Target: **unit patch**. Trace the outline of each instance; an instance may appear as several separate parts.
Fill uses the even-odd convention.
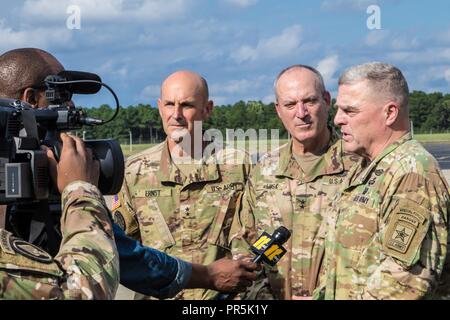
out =
[[[125,220],[123,216],[120,211],[116,210],[113,215],[114,215],[113,219],[116,224],[123,230],[125,230],[126,225]]]
[[[23,240],[14,237],[10,237],[9,243],[11,247],[15,252],[32,260],[48,264],[53,262],[53,258],[48,253],[41,249]]]
[[[418,253],[429,226],[430,212],[412,201],[401,199],[390,214],[390,220],[387,226],[384,238],[384,246],[388,254],[404,262],[411,264],[418,258]]]

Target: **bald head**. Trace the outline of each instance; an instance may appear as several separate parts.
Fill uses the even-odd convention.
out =
[[[195,95],[199,95],[202,97],[204,102],[207,102],[209,98],[209,91],[207,83],[205,79],[197,73],[195,72],[185,70],[181,70],[173,73],[166,78],[161,85],[161,96],[163,96],[165,91],[169,90],[172,91],[182,91],[180,90],[188,91]]]
[[[323,95],[326,91],[324,83],[323,78],[319,71],[314,68],[306,65],[298,64],[297,65],[293,65],[286,68],[281,71],[278,75],[274,83],[274,89],[277,100],[279,96],[279,82],[283,81],[287,81],[287,78],[292,81],[293,78],[298,80],[304,77],[308,77],[310,81],[313,81],[315,86],[316,86],[318,91]]]
[[[0,97],[9,98],[20,99],[23,92],[26,88],[44,89],[44,78],[51,74],[56,74],[65,69],[58,60],[48,52],[34,48],[23,48],[9,51],[0,56]]]
[[[162,119],[164,129],[169,139],[169,149],[172,149],[178,143],[184,139],[179,138],[189,133],[190,137],[194,137],[194,123],[206,121],[210,117],[213,107],[213,102],[209,100],[208,87],[205,79],[195,72],[182,70],[184,71],[178,71],[172,74],[164,80],[161,86],[161,95],[158,101],[158,107],[160,115]]]

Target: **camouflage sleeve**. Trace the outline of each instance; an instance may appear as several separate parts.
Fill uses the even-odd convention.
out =
[[[114,222],[124,230],[127,235],[137,240],[140,240],[139,225],[136,218],[136,213],[134,209],[131,201],[131,197],[129,191],[126,177],[125,176],[120,192],[114,198],[114,202],[112,206],[112,213]]]
[[[65,272],[64,282],[61,286],[66,299],[113,299],[119,282],[119,263],[117,250],[114,240],[112,226],[106,205],[100,192],[95,186],[81,181],[76,181],[67,186],[63,192],[62,199],[62,215],[61,219],[62,241],[60,250],[55,260]]]
[[[362,299],[411,299],[430,298],[435,289],[442,271],[447,250],[448,220],[448,210],[449,194],[444,185],[437,175],[429,174],[425,177],[416,173],[407,173],[390,183],[387,200],[381,205],[380,237],[382,244],[380,262],[369,277]]]
[[[246,255],[250,254],[249,247],[252,242],[256,240],[255,222],[252,208],[254,208],[254,191],[251,180],[249,179],[246,184],[243,196],[240,202],[238,211],[236,210],[230,232],[230,238],[231,248],[233,256],[240,254]]]
[[[231,245],[233,257],[239,254],[248,255],[252,255],[249,248],[256,240],[257,236],[256,223],[254,213],[256,198],[255,191],[253,187],[252,181],[250,176],[246,184],[243,198],[241,203],[240,210],[236,211],[236,216],[234,220],[230,234],[232,234],[231,240],[232,239]],[[264,267],[260,273],[257,280],[240,295],[241,300],[270,300],[274,299],[268,279],[266,275],[268,270]]]

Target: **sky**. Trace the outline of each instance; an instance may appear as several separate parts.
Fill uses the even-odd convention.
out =
[[[211,98],[217,105],[232,104],[241,100],[260,100],[266,103],[273,102],[273,81],[281,70],[293,64],[305,64],[318,68],[322,73],[328,90],[336,97],[338,76],[349,66],[370,61],[381,61],[393,64],[402,70],[412,90],[450,93],[450,0],[413,1],[399,0],[146,0],[34,0],[12,1],[0,0],[0,54],[12,49],[24,47],[37,47],[50,52],[69,70],[86,71],[96,73],[117,92],[122,106],[135,105],[141,103],[155,106],[162,80],[174,71],[182,69],[196,71],[208,80]],[[104,103],[113,104],[113,98],[103,89],[98,95],[75,96],[77,105],[98,106]]]

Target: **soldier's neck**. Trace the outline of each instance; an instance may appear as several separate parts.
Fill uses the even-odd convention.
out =
[[[331,138],[331,132],[327,129],[325,133],[320,135],[315,139],[310,139],[309,141],[305,141],[301,142],[297,140],[293,139],[292,149],[293,153],[300,156],[307,155],[320,155],[325,153]]]
[[[175,158],[182,159],[180,158],[187,159],[185,158],[196,160],[201,160],[203,157],[203,152],[205,148],[205,142],[203,142],[201,146],[195,146],[193,142],[191,144],[187,146],[180,141],[181,142],[176,142],[172,140],[168,140],[168,147],[171,155],[173,159],[177,159]]]
[[[399,140],[410,131],[408,130],[402,130],[398,131],[389,131],[384,137],[380,137],[376,144],[375,142],[371,149],[365,156],[370,162],[374,160],[379,155],[388,147]]]

